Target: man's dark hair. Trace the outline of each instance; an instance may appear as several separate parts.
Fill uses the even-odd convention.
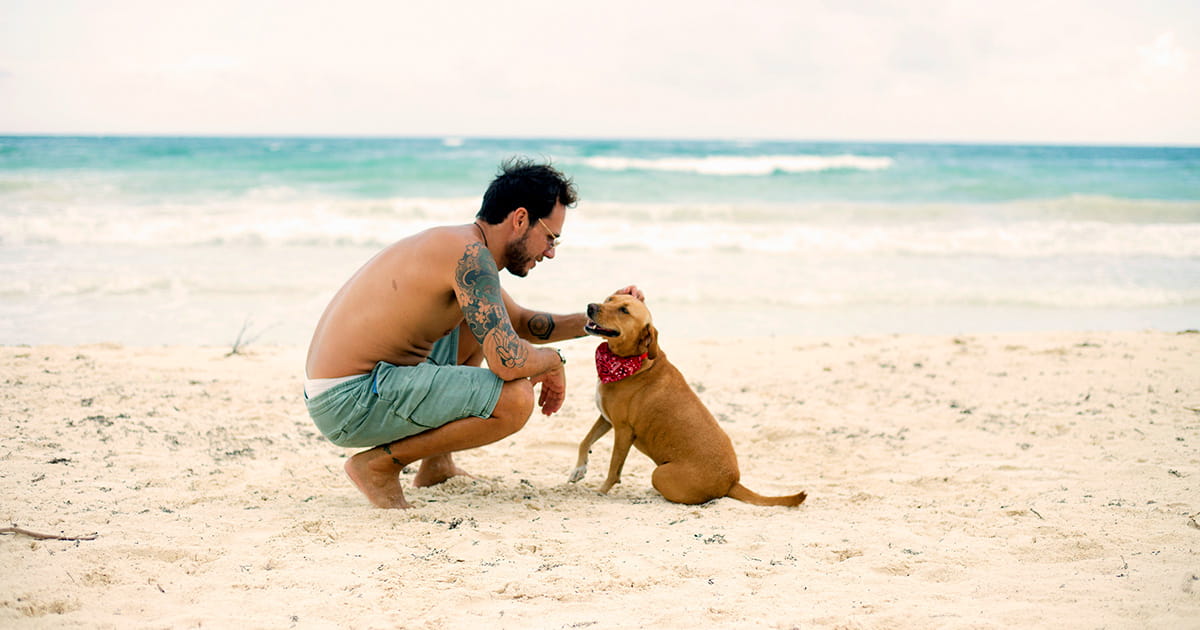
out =
[[[539,164],[530,159],[514,157],[502,163],[499,172],[484,194],[481,207],[476,216],[491,224],[499,224],[515,209],[523,207],[528,210],[531,222],[547,217],[553,210],[556,204],[560,202],[566,207],[573,206],[577,200],[574,182],[549,164]]]

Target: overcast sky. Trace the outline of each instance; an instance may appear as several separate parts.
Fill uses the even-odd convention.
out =
[[[708,0],[415,2],[202,0],[197,2],[152,0],[0,0],[0,133],[505,136],[810,139],[1175,144],[1200,144],[1200,3],[1195,0],[837,1],[740,2]]]

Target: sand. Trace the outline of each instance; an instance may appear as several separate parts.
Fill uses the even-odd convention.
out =
[[[564,410],[550,418],[537,415],[509,440],[458,455],[458,463],[479,477],[406,491],[414,510],[372,508],[344,477],[341,466],[352,451],[330,445],[311,426],[300,398],[303,348],[252,347],[231,357],[224,348],[86,346],[1,348],[0,525],[87,540],[39,540],[20,533],[0,535],[0,626],[14,628],[352,627],[357,628],[1068,628],[1200,628],[1200,334],[1136,332],[675,341],[664,331],[662,345],[722,423],[738,450],[744,484],[764,494],[809,492],[807,504],[795,509],[749,506],[727,498],[695,507],[667,503],[649,486],[650,461],[633,452],[620,485],[608,496],[596,494],[612,446],[611,433],[594,448],[590,477],[567,484],[577,445],[595,418],[590,338],[566,344],[570,392]]]

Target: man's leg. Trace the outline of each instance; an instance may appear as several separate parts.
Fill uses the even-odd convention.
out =
[[[431,481],[448,470],[458,470],[450,457],[451,453],[490,444],[514,433],[522,428],[532,414],[534,403],[533,387],[527,378],[505,383],[492,415],[488,418],[471,417],[453,421],[443,426],[356,454],[347,461],[345,469],[349,477],[374,505],[385,508],[409,508],[399,482],[399,475],[405,466],[418,460],[424,460],[414,485],[427,485],[444,481],[447,477]]]
[[[423,459],[413,482],[414,487],[425,487],[441,483],[454,476],[472,476],[456,465],[452,458],[452,454],[448,453],[427,457]],[[464,320],[459,328],[456,364],[476,367],[480,367],[484,358],[483,349]]]

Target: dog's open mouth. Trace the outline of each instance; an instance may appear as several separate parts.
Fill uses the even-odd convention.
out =
[[[585,326],[585,332],[592,335],[608,337],[617,337],[620,333],[617,331],[604,328],[600,326],[593,321],[589,320]]]

